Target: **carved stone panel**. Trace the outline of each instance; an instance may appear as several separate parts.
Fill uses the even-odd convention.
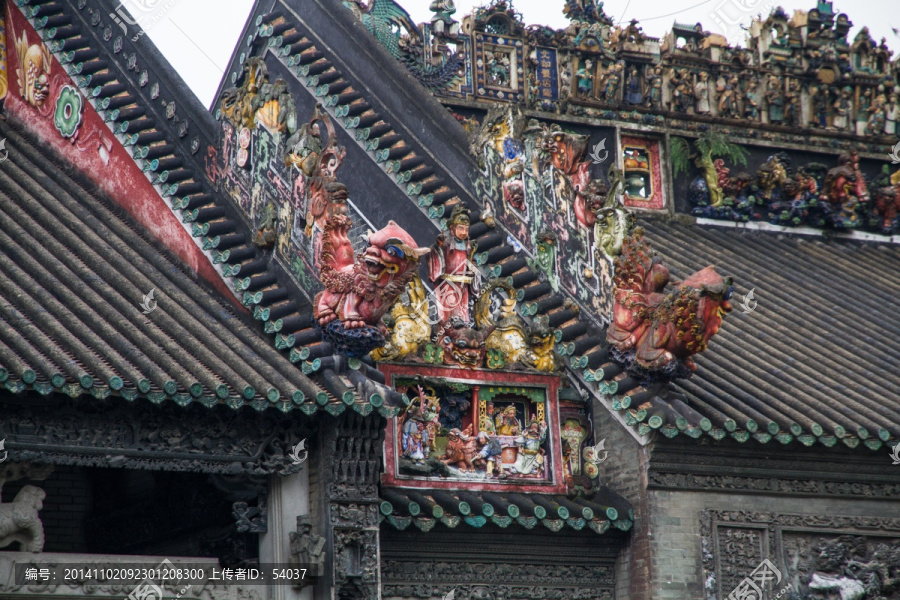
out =
[[[739,589],[766,560],[770,561],[772,577],[761,587],[764,592],[763,598],[773,598],[783,589],[791,597],[813,600],[828,600],[835,598],[858,600],[888,600],[900,598],[900,519],[792,514],[761,513],[745,511],[705,511],[701,525],[704,575],[708,600],[728,598],[732,592]]]
[[[713,524],[717,531],[716,542],[717,571],[720,575],[719,580],[720,589],[726,593],[735,588],[746,575],[750,574],[762,561],[768,554],[768,532],[765,526],[737,527]]]
[[[598,568],[594,566],[577,565],[561,567],[557,565],[535,563],[519,564],[479,561],[456,562],[435,560],[389,560],[382,565],[383,599],[388,600],[403,598],[441,598],[456,589],[456,597],[489,600],[612,600],[614,575],[611,567]]]
[[[379,600],[379,535],[377,515],[377,483],[381,468],[385,421],[377,414],[366,417],[347,412],[340,421],[324,433],[322,453],[322,474],[325,479],[326,532],[330,547],[328,553],[331,564],[326,566],[326,574],[332,588],[332,597],[341,600]]]
[[[229,474],[244,473],[256,475],[287,474],[299,470],[290,457],[291,448],[296,442],[312,435],[309,424],[293,418],[285,419],[266,414],[257,419],[242,418],[239,413],[223,407],[211,409],[200,406],[178,407],[170,404],[154,406],[144,403],[124,405],[119,398],[106,401],[94,400],[74,411],[70,403],[47,400],[31,402],[27,406],[0,404],[3,421],[0,425],[0,440],[5,438],[10,461],[36,461],[53,464]]]

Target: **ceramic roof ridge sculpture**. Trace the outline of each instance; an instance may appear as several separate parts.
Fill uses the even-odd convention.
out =
[[[706,350],[710,338],[718,332],[725,314],[731,311],[732,278],[718,275],[713,266],[706,267],[680,282],[671,281],[669,269],[653,254],[641,228],[637,228],[625,241],[622,255],[616,259],[614,318],[607,331],[607,340],[614,348],[613,357],[633,375],[647,381],[681,378],[688,376],[697,368],[690,356]],[[665,292],[670,282],[678,286],[676,290]]]

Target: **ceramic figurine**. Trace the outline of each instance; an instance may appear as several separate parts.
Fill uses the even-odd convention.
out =
[[[593,94],[593,81],[594,77],[593,72],[593,61],[587,59],[581,63],[576,71],[577,90],[579,95],[583,97],[591,97]]]
[[[39,108],[43,105],[50,92],[50,78],[52,63],[51,55],[49,49],[41,42],[29,46],[26,34],[23,30],[21,37],[15,40],[18,62],[16,69],[17,81],[22,98],[32,106]],[[4,69],[6,68],[4,59]]]
[[[811,103],[811,124],[820,128],[826,128],[828,124],[827,122],[828,110],[828,89],[822,85],[817,86],[811,86],[809,92]]]
[[[383,345],[385,340],[379,329],[381,319],[417,272],[419,259],[429,252],[429,248],[418,248],[413,238],[393,221],[389,221],[386,227],[368,236],[366,250],[356,255],[347,235],[353,223],[346,214],[337,214],[327,219],[322,238],[321,262],[319,275],[325,289],[316,296],[314,302],[314,315],[326,340],[332,343],[338,353],[350,356],[362,356]]]
[[[435,291],[438,315],[441,323],[449,323],[452,317],[457,317],[464,323],[470,323],[472,319],[470,309],[470,300],[474,300],[476,281],[476,273],[471,262],[477,244],[469,238],[470,219],[467,210],[461,205],[455,205],[447,224],[447,234],[439,234],[428,259],[429,279],[437,284]]]
[[[785,100],[784,123],[791,126],[800,126],[800,84],[796,79],[792,79],[788,85],[788,90],[785,96]]]
[[[856,210],[861,200],[858,190],[860,183],[857,178],[857,171],[854,167],[854,160],[851,154],[845,153],[839,156],[837,167],[830,169],[827,173],[819,199],[823,202],[830,215],[830,219],[835,226],[845,228],[855,227],[858,221]],[[862,183],[864,190],[866,184]]]
[[[479,426],[479,431],[491,436],[497,436],[495,421],[495,405],[491,402],[487,402],[485,406],[485,415],[481,420]]]
[[[644,99],[642,94],[641,81],[637,68],[633,66],[626,85],[625,100],[627,104],[634,105],[641,105]]]
[[[429,317],[429,305],[424,285],[417,274],[408,284],[406,290],[408,302],[395,302],[390,312],[389,336],[384,346],[376,349],[371,354],[372,358],[377,361],[397,360],[409,356],[414,356],[430,342],[432,329]]]
[[[611,66],[603,81],[602,99],[608,103],[617,103],[619,87],[621,83],[622,73],[624,70],[624,63],[620,61]]]
[[[435,13],[431,20],[432,30],[435,34],[442,35],[456,36],[459,32],[459,23],[453,19],[452,15],[457,11],[453,0],[433,0],[428,9]]]
[[[648,91],[645,106],[657,110],[662,109],[662,96],[663,74],[663,70],[661,66],[656,66],[647,74],[646,78],[648,85]]]
[[[880,135],[883,131],[886,120],[886,106],[887,100],[884,93],[880,93],[875,99],[869,109],[869,116],[865,132],[868,135]]]
[[[273,247],[277,239],[276,227],[278,223],[276,213],[276,208],[273,202],[269,202],[264,209],[256,234],[254,235],[253,242],[258,248],[264,249],[268,249]]]
[[[840,96],[835,102],[833,106],[834,109],[833,128],[839,131],[847,131],[850,127],[850,119],[852,108],[852,100],[851,98],[852,90],[849,86],[845,86],[842,90]]]
[[[784,120],[785,95],[782,81],[777,75],[770,75],[767,81],[766,90],[766,98],[768,105],[768,114],[770,123],[781,124]]]
[[[695,110],[696,114],[710,114],[710,109],[709,75],[707,71],[701,71],[699,75],[699,80],[694,84],[693,93],[695,101]]]
[[[744,116],[749,119],[755,121],[759,119],[760,95],[757,78],[753,77],[748,82],[744,97]],[[734,85],[737,85],[736,80]]]
[[[297,167],[308,177],[312,176],[320,154],[322,150],[322,145],[320,127],[318,122],[312,121],[301,126],[287,141],[287,147],[290,149],[285,158],[286,163]]]
[[[471,436],[471,424],[463,431],[457,428],[450,429],[449,437],[444,456],[441,461],[448,465],[457,467],[461,473],[474,472],[476,471],[473,461],[475,455],[474,440]]]
[[[487,71],[491,84],[496,86],[507,87],[510,85],[510,70],[511,68],[509,55],[504,52],[494,52],[490,54],[491,58],[488,60]]]
[[[495,418],[495,424],[497,435],[510,436],[520,435],[521,425],[516,415],[515,406],[510,404]]]
[[[727,118],[736,118],[738,115],[738,79],[734,77],[727,82],[720,78],[717,87],[717,91],[719,92],[718,109],[719,116]]]
[[[670,87],[673,89],[671,106],[670,110],[686,114],[690,113],[693,102],[693,87],[691,84],[691,77],[688,69],[680,69],[672,78],[669,82]]]
[[[516,443],[519,449],[515,463],[510,468],[510,473],[525,475],[535,475],[539,477],[543,475],[544,457],[544,451],[540,448],[547,435],[547,424],[533,420],[524,434],[517,438]]]
[[[641,28],[638,24],[638,19],[632,19],[627,27],[622,32],[620,35],[620,40],[632,44],[640,44],[644,42],[645,36]]]
[[[860,96],[859,99],[855,123],[855,128],[856,134],[861,136],[865,134],[870,114],[870,108],[872,105],[872,88],[866,88]]]
[[[894,94],[891,98],[890,102],[885,105],[885,117],[884,134],[891,136],[895,135],[897,132],[897,126],[898,116],[900,116],[900,95]]]
[[[696,369],[691,356],[706,349],[709,339],[717,333],[724,315],[731,310],[732,279],[721,277],[712,266],[696,272],[680,283],[678,289],[666,294],[665,289],[670,279],[669,270],[654,257],[640,229],[627,239],[622,255],[616,259],[615,281],[616,285],[613,322],[608,328],[607,339],[618,354],[617,360],[628,368],[655,372],[664,378],[676,361],[680,361],[688,373]]]
[[[502,454],[502,450],[499,440],[494,436],[489,436],[486,432],[482,431],[476,435],[476,445],[477,453],[473,461],[476,468],[484,467],[486,472],[487,477],[507,478],[503,470]]]

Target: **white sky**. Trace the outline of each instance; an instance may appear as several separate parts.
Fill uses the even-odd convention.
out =
[[[253,0],[122,0],[125,6],[147,31],[148,35],[190,86],[205,105],[209,106],[253,4]],[[715,20],[749,23],[751,16],[775,4],[782,6],[790,16],[795,9],[808,10],[816,6],[814,0],[637,0],[606,0],[604,10],[612,19],[626,23],[633,18],[638,19],[645,33],[658,38],[670,29],[673,21],[690,24],[701,22],[706,30],[725,34]],[[900,2],[896,0],[834,0],[835,12],[846,12],[854,25],[849,37],[850,41],[862,26],[868,26],[871,34],[877,40],[886,36],[888,45],[896,51],[900,50],[900,37],[893,33],[892,28],[900,29]],[[513,6],[524,15],[525,24],[542,24],[563,29],[568,23],[562,12],[565,0],[513,0]],[[399,0],[417,23],[430,20],[429,0]],[[475,6],[486,4],[486,0],[456,0],[457,11],[456,16],[459,20]],[[141,5],[155,8],[141,13]]]

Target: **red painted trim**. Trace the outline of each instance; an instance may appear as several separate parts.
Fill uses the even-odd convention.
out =
[[[15,39],[25,35],[29,47],[42,44],[41,37],[11,1],[7,3],[6,33],[8,92],[3,111],[10,119],[38,136],[43,143],[86,176],[144,227],[150,234],[178,257],[194,273],[206,280],[243,312],[248,310],[241,305],[212,264],[121,143],[80,91],[84,104],[81,124],[72,140],[64,138],[54,125],[54,114],[60,90],[65,84],[78,88],[55,57],[51,58],[49,81],[49,94],[40,106],[32,106],[22,95],[16,75],[19,62]]]
[[[546,387],[546,400],[545,413],[549,429],[550,452],[552,483],[525,483],[529,480],[513,480],[505,482],[494,482],[450,480],[444,481],[397,474],[398,440],[395,418],[389,419],[384,445],[385,467],[382,483],[387,486],[417,489],[430,489],[540,493],[567,493],[563,473],[563,465],[558,399],[559,378],[554,375],[491,370],[475,370],[429,365],[402,365],[394,363],[383,363],[378,366],[391,384],[395,376],[415,376],[442,377],[452,381],[477,385],[505,385],[521,387]],[[477,417],[477,407],[473,401],[475,409],[473,419]]]

